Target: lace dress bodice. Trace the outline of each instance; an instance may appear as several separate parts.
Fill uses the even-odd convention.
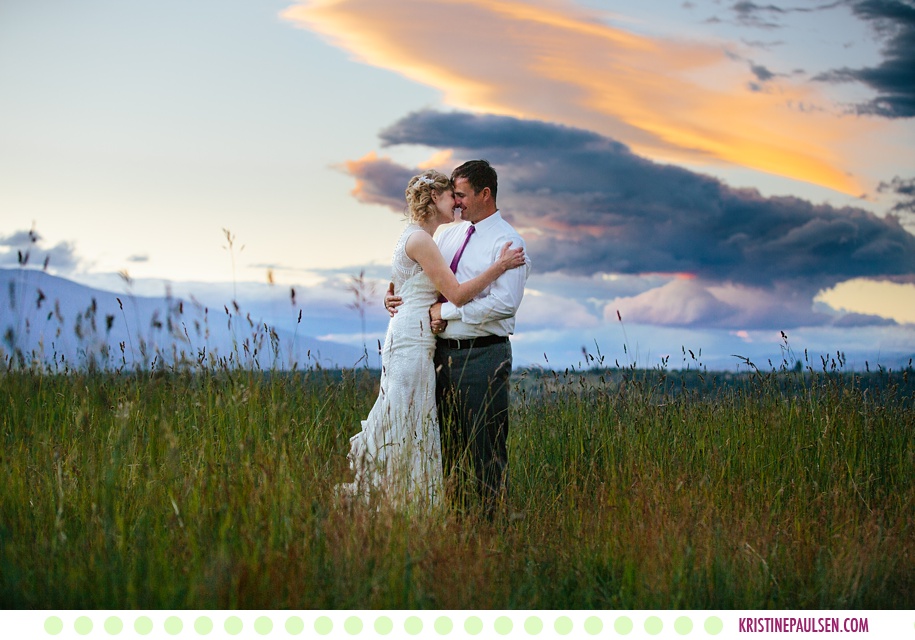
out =
[[[413,260],[406,254],[405,245],[410,236],[415,232],[423,230],[417,225],[413,224],[409,224],[401,235],[395,246],[392,259],[392,280],[395,286],[395,292],[399,292],[406,281],[422,272],[422,268],[419,263]]]
[[[406,228],[395,246],[392,262],[392,277],[396,294],[402,297],[403,303],[392,320],[390,329],[395,328],[404,323],[421,327],[420,333],[398,331],[402,339],[419,338],[426,342],[431,339],[434,345],[434,337],[431,333],[429,325],[428,309],[437,299],[438,293],[434,285],[417,262],[411,259],[406,252],[406,242],[413,233],[425,233],[418,225],[410,224]]]

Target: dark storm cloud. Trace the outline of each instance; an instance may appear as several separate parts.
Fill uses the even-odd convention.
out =
[[[915,178],[905,179],[896,176],[889,183],[881,182],[878,186],[877,191],[883,193],[888,192],[894,194],[897,201],[891,210],[892,213],[899,216],[905,220],[915,221]]]
[[[602,145],[610,145],[613,150],[628,153],[628,148],[623,144],[606,139],[588,131],[538,121],[520,120],[508,117],[482,116],[460,112],[445,113],[426,110],[412,113],[380,133],[380,137],[384,145],[417,144],[438,147],[468,149],[478,148],[482,145],[496,149],[501,148],[517,155],[531,150],[552,149],[568,151],[585,147],[597,141]]]
[[[641,158],[619,143],[590,132],[546,123],[504,117],[422,111],[405,117],[380,135],[386,145],[414,144],[453,149],[458,157],[486,157],[497,167],[500,177],[500,203],[516,226],[523,228],[539,271],[589,275],[600,272],[625,274],[688,273],[706,282],[730,282],[752,287],[771,287],[780,282],[809,294],[851,278],[915,274],[915,240],[892,215],[884,219],[862,209],[816,205],[795,197],[766,198],[753,189],[735,189],[713,178]],[[400,193],[412,169],[393,170],[390,161],[379,161],[378,172],[363,167],[358,179],[365,182],[363,193]],[[372,178],[397,174],[396,184],[367,184]],[[395,203],[393,195],[374,201],[402,209],[402,194]]]
[[[828,82],[860,82],[875,90],[878,95],[872,101],[855,106],[857,113],[893,118],[907,118],[915,116],[915,4],[909,0],[865,0],[852,4],[853,12],[863,19],[871,22],[886,39],[883,51],[884,59],[878,66],[854,69],[845,67],[822,74],[813,79]]]

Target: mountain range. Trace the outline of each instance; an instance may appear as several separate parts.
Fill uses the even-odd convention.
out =
[[[213,366],[243,367],[270,370],[285,370],[317,367],[334,368],[358,366],[365,362],[364,350],[351,346],[299,334],[297,324],[293,330],[271,326],[270,322],[232,302],[219,308],[209,307],[194,298],[137,296],[96,289],[35,269],[0,269],[0,365],[7,366],[12,357],[14,366],[37,366],[55,371],[91,368],[112,369]]]

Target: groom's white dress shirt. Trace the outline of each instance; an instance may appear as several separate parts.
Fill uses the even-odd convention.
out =
[[[531,268],[530,258],[526,255],[525,266],[507,271],[473,300],[459,308],[449,302],[442,303],[442,318],[448,321],[447,328],[438,336],[446,338],[469,338],[489,335],[508,336],[514,332],[515,314],[522,300],[525,284]],[[502,217],[499,211],[476,224],[476,230],[467,243],[456,270],[456,277],[459,282],[465,282],[480,274],[496,260],[504,243],[510,241],[513,247],[525,246],[523,239]],[[443,229],[436,240],[445,260],[449,264],[464,240],[470,222],[462,222]]]

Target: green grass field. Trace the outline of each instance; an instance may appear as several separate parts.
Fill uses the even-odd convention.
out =
[[[915,395],[908,371],[859,375],[823,371],[754,373],[718,380],[711,374],[629,370],[522,372],[515,378],[508,501],[493,524],[456,511],[416,512],[346,506],[335,500],[333,486],[346,478],[348,441],[376,399],[377,375],[369,371],[274,373],[223,369],[189,372],[53,374],[7,369],[0,374],[0,601],[7,608],[434,608],[438,609],[739,608],[915,608]]]

